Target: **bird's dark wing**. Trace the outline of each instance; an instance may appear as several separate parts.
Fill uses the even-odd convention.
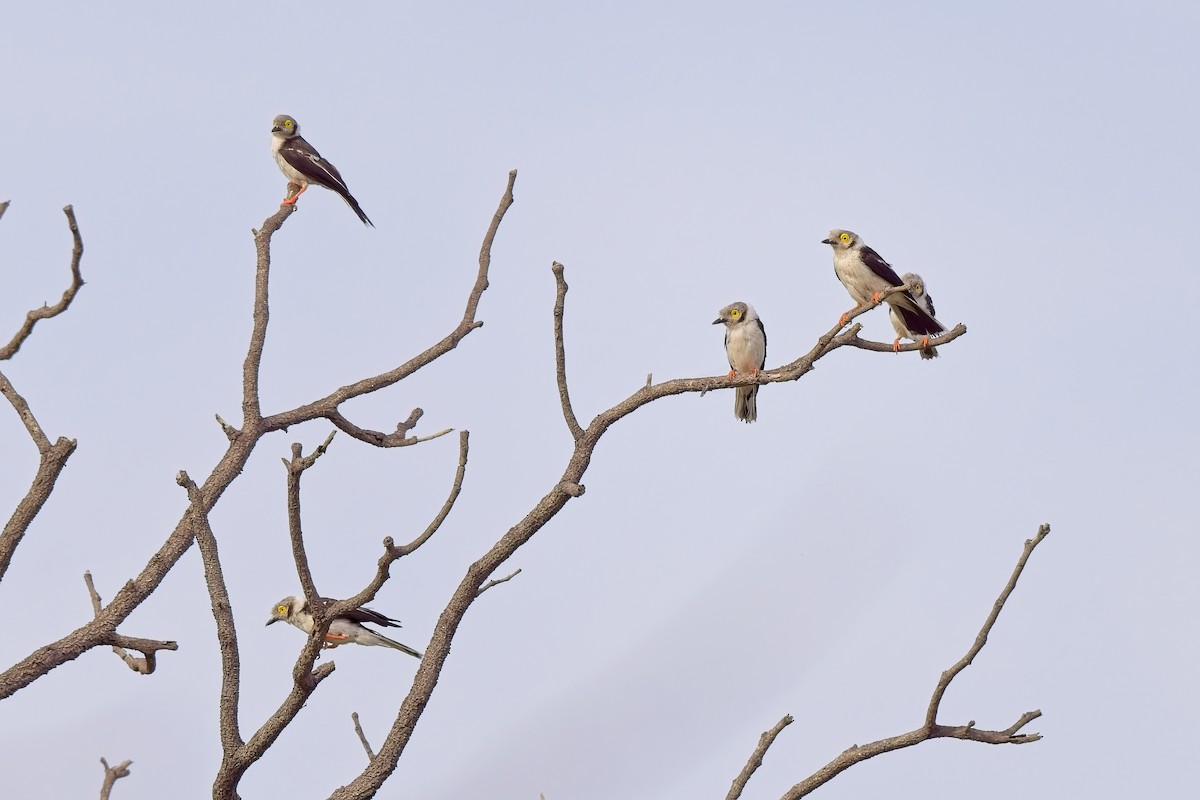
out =
[[[764,346],[762,363],[758,366],[760,370],[765,368],[766,350],[767,338],[765,332],[765,328],[762,323],[761,319],[756,319],[755,322],[762,333]]]
[[[915,335],[930,336],[943,332],[945,328],[934,317],[919,306],[906,291],[886,298],[886,302],[901,315],[908,330]]]
[[[348,193],[349,190],[339,172],[331,163],[321,157],[319,153],[301,137],[297,136],[283,141],[278,153],[291,166],[303,175],[309,181],[341,193]]]
[[[934,303],[930,294],[927,291],[924,295],[925,304],[930,315],[936,316],[936,312],[935,308]]]
[[[358,623],[370,623],[378,625],[382,627],[402,627],[399,620],[393,619],[373,610],[364,607],[351,610],[342,615],[345,618]]]
[[[284,141],[279,151],[281,157],[309,181],[338,193],[352,209],[364,224],[374,226],[356,200],[350,193],[348,187],[336,167],[320,156],[318,152],[301,137],[297,136]]]
[[[861,256],[864,262],[872,272],[881,278],[887,281],[893,286],[899,286],[903,284],[902,280],[895,271],[881,256],[868,246],[863,245],[861,248]]]

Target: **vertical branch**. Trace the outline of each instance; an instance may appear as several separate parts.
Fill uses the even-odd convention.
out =
[[[80,264],[84,249],[81,236],[72,206],[68,205],[63,210],[67,218],[73,241],[72,255],[70,265],[72,280],[59,301],[53,306],[44,306],[29,311],[23,324],[7,345],[0,347],[0,361],[11,359],[31,334],[37,322],[60,315],[68,309],[84,282],[81,275]]]
[[[551,266],[556,282],[556,297],[553,313],[556,368],[556,375],[563,415],[572,438],[577,441],[582,437],[583,432],[572,409],[566,374],[565,349],[563,326],[565,299],[568,288],[564,275],[564,266],[555,260]]]
[[[298,576],[310,611],[315,617],[320,618],[323,605],[319,597],[307,558],[302,529],[300,505],[300,479],[303,472],[314,464],[317,459],[325,453],[337,431],[335,429],[308,457],[302,456],[302,444],[292,443],[292,459],[283,461],[287,471],[287,503],[290,539]]]
[[[268,293],[271,256],[270,248],[272,236],[295,210],[295,205],[281,205],[279,211],[267,219],[261,229],[254,232],[257,260],[255,279],[255,293],[252,315],[252,329],[249,346],[243,369],[243,426],[247,428],[256,427],[261,418],[261,408],[259,394],[259,376],[269,317]]]
[[[177,483],[186,489],[190,502],[190,523],[200,552],[216,630],[221,660],[221,674],[222,680],[219,705],[219,728],[224,760],[228,759],[243,743],[239,729],[238,715],[240,698],[240,657],[236,629],[218,550],[217,542],[206,512],[201,491],[185,472],[181,471],[177,477]]]

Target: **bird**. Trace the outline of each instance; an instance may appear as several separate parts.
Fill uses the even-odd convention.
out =
[[[332,648],[348,643],[372,646],[387,646],[401,651],[419,659],[423,657],[422,653],[401,643],[386,637],[366,627],[361,623],[370,623],[384,627],[400,627],[400,622],[368,608],[362,607],[353,609],[333,619],[325,636],[324,648]],[[271,618],[266,622],[268,626],[279,621],[284,621],[310,634],[314,628],[314,617],[308,610],[306,598],[289,596],[282,599],[273,607]],[[330,598],[320,598],[326,609],[338,601]]]
[[[334,165],[320,155],[300,134],[299,123],[290,115],[278,115],[273,119],[271,148],[277,163],[289,182],[289,193],[293,183],[300,187],[295,194],[289,194],[281,203],[292,206],[310,184],[316,184],[339,194],[365,225],[375,227],[350,192],[346,183]]]
[[[892,324],[897,334],[897,338],[893,344],[893,351],[899,352],[900,338],[906,338],[922,342],[920,353],[922,359],[932,359],[938,357],[938,352],[936,347],[929,346],[927,336],[919,337],[912,332],[906,325],[903,318],[894,307],[889,307],[889,313]],[[931,296],[928,292],[924,280],[917,273],[904,273],[902,277],[903,282],[909,286],[909,290],[914,299],[924,312],[933,318],[936,313]]]
[[[763,324],[752,306],[744,302],[739,301],[730,304],[721,309],[712,324],[725,324],[725,346],[730,369],[727,377],[731,379],[739,372],[757,375],[765,366],[767,338]],[[757,419],[756,397],[759,385],[736,387],[734,399],[734,415],[738,419],[750,424]]]
[[[891,266],[871,248],[865,245],[856,233],[834,228],[822,243],[832,246],[835,273],[855,301],[855,307],[842,314],[838,323],[844,325],[847,316],[855,312],[865,305],[878,303],[882,292],[893,287],[901,286],[903,282]],[[908,290],[884,298],[891,308],[896,310],[911,333],[927,337],[944,331],[942,324],[920,306]]]

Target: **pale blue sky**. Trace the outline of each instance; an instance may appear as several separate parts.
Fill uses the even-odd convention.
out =
[[[81,573],[90,568],[106,600],[160,544],[186,504],[174,474],[206,475],[226,444],[212,414],[237,422],[254,268],[251,231],[278,207],[286,183],[268,153],[270,119],[285,112],[340,170],[377,229],[365,229],[334,194],[314,188],[276,238],[262,400],[277,411],[401,362],[450,330],[461,315],[480,241],[513,167],[520,171],[514,204],[497,238],[480,331],[417,377],[345,409],[361,425],[388,430],[418,404],[427,411],[419,430],[470,429],[472,456],[462,499],[434,542],[398,567],[374,606],[405,621],[400,639],[421,649],[462,571],[554,484],[570,451],[553,379],[551,260],[568,267],[567,345],[575,408],[584,423],[645,381],[725,372],[716,310],[735,299],[754,303],[769,333],[768,368],[805,353],[851,303],[820,240],[832,226],[853,229],[899,269],[922,273],[944,322],[971,329],[936,360],[839,350],[800,382],[761,389],[757,425],[737,424],[729,392],[668,398],[619,423],[601,444],[580,497],[510,562],[524,574],[485,596],[466,618],[434,698],[383,797],[590,800],[722,797],[764,729],[793,714],[745,797],[773,798],[848,747],[917,727],[938,674],[964,653],[1037,523],[1053,523],[982,655],[947,693],[941,721],[1001,728],[1038,707],[1044,742],[1015,748],[938,741],[859,765],[822,790],[821,797],[1173,797],[1195,784],[1196,644],[1197,372],[1190,307],[1199,174],[1194,93],[1199,6],[1189,3],[693,3],[289,3],[23,5],[5,12],[0,179],[0,339],[65,287],[70,242],[60,208],[73,203],[86,241],[85,286],[68,315],[44,324],[5,370],[51,436],[77,437],[80,446],[0,587],[9,634],[0,641],[4,668],[91,615]],[[99,756],[136,762],[114,798],[206,797],[220,756],[216,725],[218,659],[198,555],[191,551],[122,632],[180,641],[151,677],[134,676],[109,651],[94,650],[0,704],[0,756],[10,797],[90,797],[100,786]],[[443,503],[458,452],[454,437],[385,453],[340,436],[303,487],[309,547],[324,594],[355,592],[370,577],[383,535],[412,538]],[[243,727],[251,731],[285,695],[302,634],[265,623],[272,602],[298,588],[287,544],[282,457],[294,440],[312,449],[329,431],[315,423],[266,440],[213,514],[243,646]],[[324,797],[364,766],[349,712],[380,742],[417,664],[395,652],[346,647],[331,654],[339,669],[242,785],[242,797]],[[26,491],[37,456],[15,414],[0,407],[0,516]],[[867,337],[892,340],[883,310],[862,317]]]

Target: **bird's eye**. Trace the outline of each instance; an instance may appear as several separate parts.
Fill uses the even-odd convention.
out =
[[[924,290],[922,284],[919,282],[913,284],[912,290],[918,294],[922,294]]]
[[[842,242],[849,242],[851,237],[848,233],[843,232],[839,237]]]
[[[294,123],[293,121],[289,119],[284,122],[284,126],[285,128],[289,128],[293,127]]]
[[[736,309],[732,309],[730,312],[730,316],[735,319],[740,315],[740,311]]]
[[[277,612],[281,614],[286,614],[287,612],[287,606],[285,605],[281,605],[277,607]]]

